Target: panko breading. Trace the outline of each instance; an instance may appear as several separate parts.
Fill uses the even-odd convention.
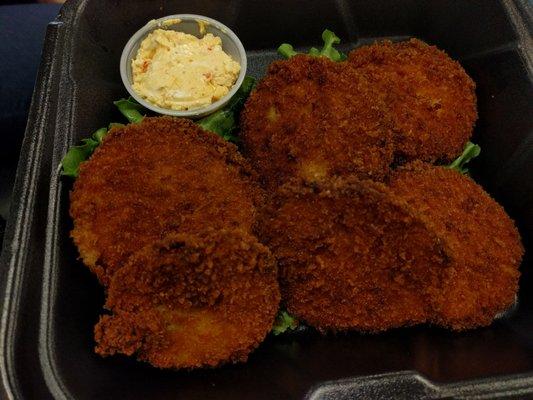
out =
[[[352,181],[333,179],[322,184],[310,186],[286,185],[281,189],[265,212],[261,227],[264,231],[262,237],[278,259],[282,297],[289,312],[319,330],[342,330],[381,331],[391,328],[422,323],[431,318],[431,300],[449,261],[448,250],[422,220],[417,217],[404,202],[394,197],[385,185],[369,181]]]
[[[401,161],[418,159],[431,162],[438,161],[447,162],[457,157],[472,134],[474,124],[477,118],[475,84],[458,62],[454,61],[444,52],[417,39],[396,43],[386,41],[355,49],[349,54],[348,63],[370,78],[374,86],[388,95],[386,100],[389,110],[388,115],[392,119],[396,160]]]
[[[190,120],[165,117],[145,118],[143,122],[112,130],[90,159],[81,165],[80,174],[74,185],[71,197],[70,213],[74,221],[74,228],[71,233],[84,263],[95,273],[102,284],[107,285],[114,272],[120,268],[131,254],[146,245],[165,236],[169,232],[199,232],[208,228],[228,228],[239,227],[250,232],[255,221],[256,205],[260,203],[262,195],[255,181],[256,177],[235,146],[215,135],[202,130]]]
[[[519,267],[524,251],[518,231],[509,216],[479,185],[456,171],[428,163],[448,163],[459,155],[471,136],[477,116],[475,84],[459,64],[442,51],[418,39],[397,43],[386,41],[352,50],[346,62],[301,54],[274,63],[247,100],[239,119],[243,156],[235,146],[187,119],[166,117],[146,118],[140,123],[112,129],[88,161],[82,163],[71,196],[70,211],[74,224],[71,234],[83,261],[106,288],[106,312],[94,327],[97,355],[131,355],[156,367],[192,369],[245,361],[276,324],[274,335],[287,328],[275,321],[281,301],[285,323],[300,321],[324,333],[330,331],[376,332],[426,323],[458,331],[487,325],[514,303],[518,287]],[[332,54],[330,45],[339,41],[332,32],[324,31],[325,53]],[[230,107],[224,130],[235,122],[237,102]],[[79,159],[71,153],[69,175],[76,175]],[[465,164],[476,148],[470,148],[460,160]],[[292,55],[291,45],[285,45],[286,55]],[[217,115],[207,121],[220,122]]]
[[[518,287],[519,267],[524,250],[517,230],[513,222],[501,206],[488,195],[482,188],[469,178],[452,170],[418,162],[414,162],[395,171],[391,178],[390,186],[396,195],[403,199],[422,216],[450,250],[452,263],[446,270],[440,291],[434,299],[435,314],[434,323],[457,330],[489,325],[496,315],[510,307],[514,302]]]
[[[334,175],[352,175],[380,180],[388,173],[389,165],[392,161],[392,147],[391,134],[384,111],[383,93],[374,90],[363,74],[356,73],[344,63],[336,63],[326,58],[299,55],[287,60],[274,62],[270,67],[267,75],[252,93],[241,116],[244,153],[260,175],[267,187],[275,188],[296,176],[308,182],[318,182]]]
[[[249,353],[259,345],[271,328],[277,311],[280,297],[275,262],[268,249],[259,243],[253,236],[242,230],[212,230],[199,235],[183,234],[172,234],[134,254],[125,266],[116,272],[111,281],[106,306],[113,314],[103,316],[95,328],[96,352],[102,355],[120,353],[131,355],[136,354],[138,358],[161,368],[192,368],[204,366],[215,366],[225,362],[245,362]]]

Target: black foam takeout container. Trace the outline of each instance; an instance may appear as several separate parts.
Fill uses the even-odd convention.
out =
[[[506,0],[357,1],[341,0],[274,1],[72,0],[64,6],[56,22],[50,23],[18,171],[11,216],[8,222],[1,262],[2,309],[0,355],[2,378],[1,395],[7,398],[42,399],[297,399],[400,398],[405,399],[509,396],[523,399],[533,392],[533,281],[529,263],[533,233],[533,157],[531,15],[526,2]],[[506,209],[517,222],[527,249],[522,271],[517,309],[488,327],[458,334],[431,327],[400,329],[377,335],[345,334],[325,337],[313,332],[269,338],[251,355],[248,363],[190,372],[161,370],[125,357],[101,358],[93,353],[93,326],[102,310],[103,291],[89,271],[77,259],[77,252],[68,235],[72,224],[68,214],[70,181],[59,177],[58,165],[67,147],[119,117],[111,102],[125,95],[118,71],[121,50],[131,35],[150,19],[177,13],[203,14],[221,21],[238,34],[248,52],[250,74],[261,78],[270,62],[277,58],[275,48],[284,41],[300,47],[318,45],[323,28],[334,30],[343,40],[344,51],[379,38],[403,39],[413,35],[440,47],[459,60],[477,84],[479,118],[473,140],[482,146],[481,156],[472,164],[474,176]]]

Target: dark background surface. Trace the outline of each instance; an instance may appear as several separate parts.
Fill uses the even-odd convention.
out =
[[[0,249],[2,241],[5,224],[9,211],[17,163],[26,125],[28,112],[38,67],[40,63],[41,53],[47,24],[55,18],[61,6],[57,4],[21,4],[34,2],[0,2],[0,68],[0,214]]]
[[[520,49],[525,47],[502,2],[494,0],[384,1],[274,1],[267,3],[256,1],[199,1],[195,2],[139,0],[135,2],[94,0],[73,2],[62,18],[70,24],[52,30],[48,47],[46,67],[53,79],[47,91],[38,91],[42,104],[34,106],[32,129],[23,149],[23,171],[36,179],[32,182],[18,181],[12,216],[25,227],[19,233],[11,220],[7,240],[14,245],[11,253],[4,256],[3,261],[12,261],[18,270],[8,306],[12,312],[7,323],[7,345],[11,346],[5,362],[12,384],[25,398],[48,398],[51,391],[81,399],[157,399],[176,398],[199,399],[297,399],[321,382],[371,374],[413,370],[439,384],[514,374],[524,374],[533,372],[533,289],[528,258],[524,259],[519,302],[516,311],[489,327],[462,333],[453,333],[430,327],[400,329],[377,335],[348,334],[323,336],[310,332],[267,339],[245,364],[192,372],[160,371],[125,357],[102,359],[93,353],[92,328],[101,312],[103,293],[93,276],[76,260],[77,252],[69,238],[68,193],[71,183],[57,178],[54,170],[68,143],[77,141],[117,117],[110,102],[124,95],[117,66],[121,51],[128,38],[149,19],[184,12],[208,15],[230,26],[241,38],[248,51],[250,72],[257,77],[263,76],[266,66],[277,57],[274,50],[280,42],[290,42],[297,46],[316,45],[324,27],[334,30],[343,40],[345,50],[382,37],[398,39],[413,35],[445,49],[453,57],[459,59],[478,85],[479,119],[473,140],[482,146],[482,154],[472,165],[474,175],[517,221],[530,255],[533,228],[532,135],[531,107],[533,95],[528,68]],[[415,399],[410,382],[399,381],[389,392]],[[430,396],[443,396],[443,389]]]

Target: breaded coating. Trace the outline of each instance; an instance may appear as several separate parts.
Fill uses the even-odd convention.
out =
[[[470,178],[447,168],[434,166],[420,162],[414,162],[393,172],[390,183],[391,189],[422,216],[450,250],[452,262],[446,269],[439,293],[434,299],[435,315],[433,319],[434,323],[457,330],[471,328],[490,324],[496,315],[513,305],[518,288],[519,267],[524,250],[517,230],[513,222],[501,206]]]
[[[384,94],[373,89],[363,74],[356,73],[344,63],[336,63],[326,58],[299,55],[287,60],[274,62],[269,68],[267,76],[260,82],[247,101],[241,117],[244,152],[262,178],[267,188],[273,189],[295,177],[303,179],[308,182],[318,182],[334,175],[352,175],[380,180],[388,173],[389,165],[392,161],[392,147],[391,134],[384,111]]]
[[[261,203],[262,194],[256,182],[256,178],[249,165],[238,152],[236,147],[213,134],[202,130],[190,120],[166,117],[146,118],[140,123],[113,130],[106,136],[103,143],[88,161],[83,163],[71,194],[70,213],[74,221],[74,228],[71,233],[84,263],[95,273],[102,284],[107,285],[114,272],[120,268],[131,254],[148,244],[163,237],[169,232],[199,232],[208,228],[241,228],[250,232],[255,221],[256,205]]]
[[[110,283],[106,307],[113,313],[102,317],[95,328],[96,352],[104,356],[119,353],[133,355],[159,368],[193,368],[205,366],[216,366],[225,362],[245,362],[249,353],[260,344],[271,328],[277,311],[280,298],[275,261],[269,250],[244,230],[211,230],[201,234],[170,234],[162,240],[147,246],[132,256],[126,265],[115,273]]]
[[[356,49],[349,54],[348,63],[370,78],[374,86],[387,95],[388,114],[391,119],[395,146],[395,157],[397,162],[419,159],[430,162],[438,161],[447,162],[458,156],[471,136],[477,116],[475,84],[458,62],[454,61],[444,52],[417,39],[396,43],[385,41]]]
[[[375,332],[397,327],[427,322],[432,312],[431,301],[446,265],[450,262],[447,249],[422,220],[418,218],[402,200],[395,198],[384,184],[367,181],[348,181],[332,179],[322,184],[310,186],[293,184],[282,187],[264,213],[262,227],[264,231],[262,237],[276,256],[278,260],[283,301],[291,314],[322,331],[352,329]]]

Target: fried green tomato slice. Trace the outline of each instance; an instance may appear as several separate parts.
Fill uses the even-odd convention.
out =
[[[330,176],[341,175],[352,175],[380,180],[387,174],[392,158],[392,147],[391,134],[384,111],[383,93],[375,91],[363,74],[355,73],[343,63],[336,63],[326,58],[298,55],[287,60],[274,62],[269,68],[267,75],[258,85],[247,101],[241,117],[242,127],[241,133],[244,152],[269,188],[275,188],[295,177],[310,182],[319,182]]]
[[[105,138],[103,143],[88,161],[83,163],[71,194],[70,213],[75,224],[71,234],[83,261],[97,276],[102,284],[107,285],[114,272],[120,268],[131,254],[148,244],[163,237],[169,232],[199,232],[209,227],[218,228],[240,228],[250,231],[254,223],[256,211],[255,205],[261,202],[261,193],[249,164],[238,152],[236,146],[225,141],[216,135],[202,130],[190,120],[165,117],[145,118],[143,122],[112,130]]]
[[[414,162],[395,171],[391,177],[390,186],[396,195],[403,199],[426,219],[433,230],[450,249],[452,262],[446,269],[438,296],[434,298],[435,315],[433,319],[434,323],[457,330],[489,325],[496,316],[513,305],[518,288],[519,266],[524,251],[519,234],[513,222],[501,206],[470,178],[447,168],[434,166],[420,162]]]
[[[111,281],[105,306],[113,314],[102,316],[95,328],[96,352],[104,356],[116,354],[136,355],[139,359],[161,368],[194,368],[206,366],[216,366],[222,363],[246,361],[250,352],[259,345],[270,330],[274,321],[280,298],[275,261],[268,249],[253,236],[243,230],[211,230],[201,234],[172,234],[134,254],[125,266],[116,272]]]
[[[474,124],[477,118],[475,84],[459,63],[453,60],[444,52],[417,39],[396,43],[386,41],[356,49],[349,54],[348,63],[370,78],[376,88],[387,95],[388,115],[391,119],[395,146],[395,156],[398,162],[418,159],[430,162],[438,161],[449,162],[459,155],[472,134]]]
[[[333,179],[325,183],[311,186],[295,184],[283,186],[264,213],[262,237],[278,259],[282,296],[289,313],[322,331],[351,330],[374,332],[426,322],[432,315],[431,302],[446,266],[449,262],[447,250],[424,222],[415,215],[405,203],[393,196],[385,185],[369,181],[348,181]]]

